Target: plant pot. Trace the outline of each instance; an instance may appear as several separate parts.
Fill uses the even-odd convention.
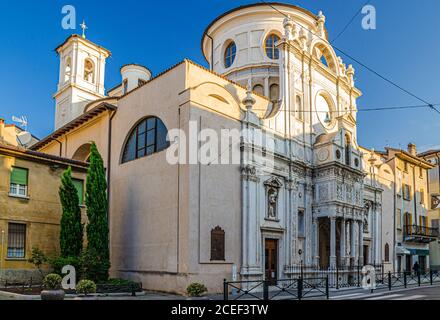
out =
[[[44,300],[51,301],[55,301],[64,300],[65,294],[66,293],[62,290],[45,290],[41,292],[41,299]]]

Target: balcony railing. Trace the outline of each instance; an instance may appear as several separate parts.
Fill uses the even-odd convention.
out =
[[[433,228],[425,226],[413,225],[405,225],[404,228],[404,235],[406,240],[420,240],[421,242],[432,241],[439,237],[439,229],[437,228]]]

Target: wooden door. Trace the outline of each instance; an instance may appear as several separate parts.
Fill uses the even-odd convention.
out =
[[[271,286],[272,285],[276,285],[278,274],[278,240],[270,239],[266,239],[265,242],[265,270],[266,280],[268,280]]]

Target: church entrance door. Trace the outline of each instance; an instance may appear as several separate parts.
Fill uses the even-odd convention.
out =
[[[276,285],[277,281],[278,271],[278,240],[270,239],[266,239],[265,242],[265,270],[266,280],[270,282],[268,283],[271,285]]]

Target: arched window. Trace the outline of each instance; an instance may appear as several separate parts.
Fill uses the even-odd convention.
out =
[[[95,77],[94,70],[94,64],[91,59],[86,59],[84,62],[84,80],[88,81],[89,82],[94,83],[95,79],[93,78]]]
[[[236,45],[232,40],[228,45],[225,50],[224,57],[224,64],[226,68],[227,68],[231,67],[235,59],[236,55]]]
[[[156,117],[148,117],[140,122],[132,131],[129,136],[125,145],[122,158],[122,163],[124,163],[159,152],[168,148],[170,144],[167,140],[167,129],[161,120]]]
[[[259,94],[264,96],[264,89],[263,85],[259,84],[258,84],[253,87],[253,91]]]
[[[275,43],[281,39],[276,35],[274,34],[270,34],[266,39],[265,44],[265,48],[266,54],[269,58],[274,60],[279,59],[279,51],[275,44],[277,44]]]
[[[384,259],[385,257],[385,262],[389,262],[390,260],[389,244],[387,242],[385,245],[384,255],[385,255]]]
[[[270,86],[269,95],[270,101],[275,102],[279,100],[279,88],[278,84],[273,84]]]
[[[217,227],[211,230],[211,261],[225,261],[225,231],[223,230],[218,226]]]
[[[295,102],[296,106],[296,111],[297,117],[299,120],[303,120],[304,119],[304,115],[301,97],[298,95],[297,94]]]
[[[65,77],[64,81],[66,82],[70,80],[71,76],[71,59],[69,56],[66,60],[65,67],[65,71],[64,73]]]
[[[349,135],[347,133],[345,136],[345,164],[347,165],[351,165],[351,140]]]

